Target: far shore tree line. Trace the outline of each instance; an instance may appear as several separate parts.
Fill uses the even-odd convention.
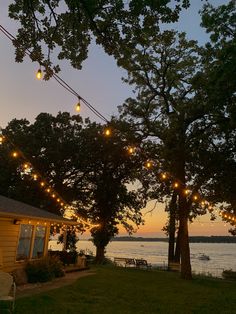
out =
[[[75,68],[80,68],[82,62],[87,56],[87,48],[93,36],[98,44],[102,45],[106,53],[112,55],[127,74],[123,81],[134,87],[134,94],[119,107],[119,115],[112,118],[107,125],[111,130],[111,136],[104,136],[104,125],[64,112],[54,117],[50,114],[40,113],[33,124],[25,119],[13,119],[2,132],[21,148],[37,169],[49,179],[49,183],[75,208],[78,214],[100,226],[90,229],[96,249],[96,258],[99,263],[103,260],[106,245],[118,232],[119,224],[123,225],[130,234],[143,222],[141,211],[149,200],[156,200],[167,203],[168,220],[164,228],[169,238],[168,262],[181,262],[181,278],[192,279],[191,271],[188,224],[200,215],[206,214],[207,208],[192,199],[193,194],[203,195],[212,205],[218,204],[231,214],[236,215],[236,76],[236,12],[235,1],[230,1],[225,5],[215,8],[209,4],[205,4],[201,13],[202,25],[210,36],[209,42],[201,47],[196,41],[187,39],[186,34],[171,30],[160,30],[158,22],[167,23],[178,20],[180,9],[187,9],[191,1],[176,1],[171,10],[168,5],[170,1],[149,2],[130,1],[128,6],[121,1],[101,1],[100,7],[96,2],[64,1],[67,12],[58,13],[57,1],[50,5],[41,0],[30,2],[22,0],[13,2],[9,7],[10,17],[19,21],[21,26],[16,39],[16,60],[22,62],[26,49],[31,49],[31,59],[40,63],[46,72],[46,79],[50,79],[52,68],[50,56],[56,47],[59,52],[59,59],[68,59]],[[61,209],[50,201],[42,190],[38,189],[29,177],[24,177],[17,160],[9,160],[10,144],[1,148],[0,161],[0,193],[45,209],[57,212]],[[171,175],[181,185],[181,189],[173,189],[172,181],[159,179],[160,169]],[[236,235],[236,229],[234,225],[230,229],[231,235]],[[144,166],[148,159],[154,167]],[[134,147],[134,153],[129,153],[129,147]],[[210,211],[211,217],[215,219],[214,211]],[[48,53],[42,53],[46,45]],[[53,71],[59,71],[59,67],[54,67]],[[190,194],[182,193],[188,189]],[[45,19],[48,13],[51,19]]]

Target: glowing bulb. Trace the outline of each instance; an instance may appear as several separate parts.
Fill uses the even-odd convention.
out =
[[[4,139],[3,136],[0,136],[0,146],[2,144]]]
[[[36,74],[36,78],[39,80],[41,80],[42,76],[42,72],[41,69],[38,69],[37,73]]]
[[[179,187],[179,183],[177,182],[174,183],[174,188],[178,188]]]
[[[133,154],[135,149],[133,148],[135,147],[129,147],[128,150],[129,153],[132,154]]]
[[[198,196],[196,195],[192,198],[195,200],[199,199],[198,198]]]
[[[34,173],[33,178],[35,181],[38,179],[38,175],[36,174],[35,175]]]
[[[14,158],[18,157],[18,153],[17,152],[13,152],[12,155]]]
[[[81,108],[80,102],[79,100],[76,106],[76,111],[79,112],[80,112]]]
[[[50,188],[48,188],[45,190],[49,193],[51,191]]]
[[[111,131],[108,127],[107,130],[106,128],[104,132],[105,136],[110,136],[111,135]]]
[[[51,198],[55,198],[55,194],[50,195],[53,197]]]
[[[190,190],[186,189],[184,191],[185,196],[186,194],[187,196],[190,192]]]
[[[162,175],[161,173],[161,178],[164,179],[168,178],[167,177],[167,176],[164,172]]]
[[[57,198],[57,202],[60,202],[60,198]]]
[[[28,163],[26,163],[23,165],[24,169],[28,169],[29,167]]]
[[[146,165],[147,168],[151,168],[152,164],[151,162],[147,162]]]
[[[40,184],[42,187],[45,186],[45,183],[42,181]]]

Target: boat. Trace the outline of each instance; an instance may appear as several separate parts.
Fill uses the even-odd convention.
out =
[[[210,260],[210,257],[209,256],[204,254],[205,253],[203,253],[199,255],[198,258],[199,260],[203,260],[208,261]]]

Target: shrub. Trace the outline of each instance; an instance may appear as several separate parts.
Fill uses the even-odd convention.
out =
[[[64,276],[63,266],[59,259],[57,257],[53,256],[54,257],[46,257],[40,260],[27,263],[27,264],[25,269],[28,277],[28,282],[32,283],[39,282],[46,282],[51,280],[56,277],[59,277]]]
[[[225,279],[236,280],[236,271],[232,271],[231,269],[229,270],[224,270],[222,273],[223,278]]]

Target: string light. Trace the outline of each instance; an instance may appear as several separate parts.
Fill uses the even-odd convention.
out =
[[[55,73],[53,72],[52,76],[60,85],[68,91],[79,99],[79,101],[76,107],[76,110],[80,109],[80,100],[82,100],[87,107],[95,114],[101,119],[106,122],[108,122],[108,120],[99,112],[91,105],[84,99],[74,90],[62,79]],[[0,26],[0,31],[13,42],[17,39],[11,34],[1,25]],[[43,78],[42,77],[42,72],[41,67],[37,72],[36,77],[39,79]],[[111,133],[110,129],[105,129],[105,135],[110,137]],[[13,151],[12,155],[14,158],[18,157],[18,153]],[[4,138],[0,134],[0,146],[3,142]],[[147,162],[146,165],[147,168],[151,168],[152,164],[149,162]],[[183,191],[186,195],[190,193],[190,190],[187,189]],[[26,50],[26,54],[30,57],[30,52],[27,48]],[[226,218],[232,220],[235,218],[230,216],[229,215],[229,218],[226,214]],[[198,196],[193,196],[194,201],[198,200]],[[162,179],[166,179],[166,175],[162,173]],[[209,203],[202,201],[203,206],[203,202],[206,207]],[[178,183],[174,183],[174,187],[177,188]],[[212,210],[212,206],[208,206],[208,210]],[[48,188],[46,191],[49,193],[52,190]],[[44,186],[41,181],[40,186]]]
[[[184,194],[187,195],[191,192],[190,191],[189,189],[184,189]]]
[[[18,152],[14,151],[13,153],[12,151],[12,157],[17,158],[18,156]]]
[[[38,70],[36,74],[36,78],[39,80],[43,79],[42,78],[42,72],[41,68],[39,69]]]
[[[27,163],[26,163],[23,165],[24,169],[28,169],[29,168],[29,164]]]
[[[107,127],[104,131],[105,136],[110,136],[111,134],[111,130],[108,128]]]
[[[80,102],[80,98],[79,97],[78,102],[76,105],[76,111],[79,112],[80,112],[81,108]]]
[[[135,152],[135,148],[130,146],[128,149],[129,154],[133,154]]]
[[[55,193],[51,194],[51,198],[55,198],[59,204],[66,210],[69,207],[65,205],[64,204],[59,197],[56,198],[57,193]],[[213,211],[213,207],[205,200],[202,200],[198,203],[205,207],[207,206],[209,211]],[[78,215],[74,215],[72,216],[78,220],[83,221],[84,224],[92,226],[97,226],[99,225],[95,225],[88,223],[89,222],[82,220]],[[236,219],[232,216],[228,216],[227,214],[223,214],[223,218],[231,221],[231,223],[235,221]],[[173,180],[173,187],[175,188],[179,187],[179,183],[174,181],[174,180],[175,179],[170,176],[170,180]],[[21,166],[25,168],[32,167],[30,163],[26,162]],[[145,165],[148,169],[152,167],[152,162],[148,161]],[[167,178],[167,174],[166,173],[162,173],[160,174],[162,179],[166,179]],[[187,195],[191,192],[189,189],[184,189],[183,192],[186,196]],[[12,156],[17,157],[19,153],[16,151],[12,153]],[[50,193],[52,189],[49,186],[45,191],[49,193]],[[198,200],[199,198],[197,195],[193,195],[193,200]],[[41,187],[45,186],[45,182],[41,180],[40,185]],[[35,174],[33,175],[34,179],[38,179],[38,176],[39,175]],[[22,152],[21,151],[20,154],[23,158],[24,156]],[[131,152],[133,151],[132,149]],[[221,211],[220,214],[221,216]]]
[[[162,173],[161,176],[161,178],[165,180],[167,177],[168,176],[164,173]]]
[[[38,175],[37,174],[33,174],[33,179],[36,181],[38,179]]]

